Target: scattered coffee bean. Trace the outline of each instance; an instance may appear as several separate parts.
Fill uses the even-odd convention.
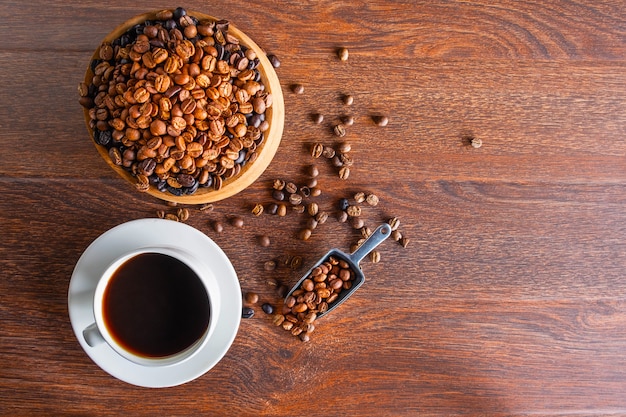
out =
[[[162,219],[164,219],[166,214],[164,210],[157,210],[156,213],[157,218]]]
[[[363,238],[367,238],[371,236],[372,232],[370,228],[366,226],[363,226],[360,230],[361,234]]]
[[[284,191],[275,189],[274,191],[273,189],[272,196],[273,198],[278,201],[284,201],[286,197],[286,195]]]
[[[359,192],[354,195],[354,201],[358,204],[365,202],[366,198],[366,196],[364,192]]]
[[[333,131],[336,136],[340,137],[344,137],[346,134],[346,130],[344,125],[342,124],[338,124],[334,126]]]
[[[283,180],[279,179],[275,179],[272,186],[274,190],[281,191],[285,188],[286,184],[287,183]]]
[[[296,193],[298,189],[297,185],[296,184],[292,182],[288,182],[285,186],[285,191],[289,193]]]
[[[300,205],[294,205],[292,206],[292,210],[298,214],[300,214],[304,213],[305,209],[304,205],[298,204]]]
[[[309,178],[306,183],[306,185],[309,189],[310,192],[311,190],[311,189],[317,186],[318,182],[317,178]]]
[[[242,318],[246,319],[250,318],[254,316],[254,309],[250,307],[243,307],[242,312]]]
[[[271,55],[267,55],[267,57],[271,64],[274,68],[279,68],[281,64],[281,63],[278,57],[274,54],[269,54]]]
[[[302,186],[299,190],[300,195],[301,195],[305,198],[306,198],[310,197],[311,193],[310,187],[306,186]]]
[[[164,218],[167,220],[178,221],[179,221],[179,219],[177,215],[171,213],[167,213]]]
[[[302,263],[303,261],[301,256],[295,255],[291,260],[290,264],[290,268],[293,270],[299,269],[302,265]]]
[[[311,197],[317,197],[321,195],[322,191],[319,187],[314,187],[312,188],[311,189]]]
[[[274,308],[271,304],[267,303],[265,303],[262,305],[262,309],[266,314],[270,315],[273,314],[274,310]]]
[[[337,53],[340,60],[343,61],[347,61],[349,57],[349,52],[347,48],[343,47],[339,48]]]
[[[318,214],[319,210],[319,206],[317,203],[313,202],[312,202],[307,205],[307,211],[310,216],[315,216]]]
[[[387,222],[391,227],[391,230],[394,231],[398,229],[400,225],[400,219],[397,217],[392,217],[394,218],[390,218]]]
[[[244,298],[246,303],[252,304],[256,304],[258,302],[259,298],[258,294],[257,294],[253,292],[247,292]]]
[[[200,206],[199,209],[201,211],[210,212],[214,210],[214,205],[210,203],[208,203]]]
[[[403,236],[402,236],[399,242],[405,249],[408,245],[410,241],[411,240],[407,238]]]
[[[268,214],[275,215],[277,214],[279,206],[275,203],[271,203],[267,206],[267,210]]]
[[[272,260],[268,261],[267,260],[264,264],[264,270],[267,271],[272,271],[276,269],[276,262]],[[275,288],[276,284],[275,279],[273,282],[273,285]],[[270,283],[266,281],[267,284],[270,285]]]
[[[278,288],[278,282],[273,278],[269,278],[265,280],[266,285],[271,288],[276,289]],[[274,265],[274,266],[271,270],[275,269],[276,265],[275,261],[267,261],[266,264],[267,266],[268,262],[272,262]]]
[[[482,145],[482,140],[479,138],[471,138],[470,142],[472,147],[475,148],[480,148]]]
[[[214,221],[213,224],[213,228],[216,233],[222,233],[224,229],[224,227],[222,223],[218,221]]]
[[[314,230],[317,228],[318,222],[314,217],[310,217],[307,221],[306,224],[306,228],[311,229],[309,230]]]
[[[187,221],[189,218],[190,214],[188,209],[186,208],[179,208],[177,211],[177,215],[180,221],[183,222]]]
[[[286,216],[287,212],[287,208],[286,205],[281,203],[282,204],[278,204],[277,213],[278,217],[282,217]]]
[[[357,205],[350,205],[346,210],[347,214],[351,217],[357,217],[361,215],[362,211],[361,207]]]
[[[372,116],[373,121],[377,124],[375,125],[377,125],[381,127],[387,126],[387,125],[389,121],[388,117],[383,115]]]
[[[354,117],[351,115],[346,115],[341,118],[342,123],[346,126],[352,126],[354,123]]]
[[[317,113],[312,115],[312,119],[315,124],[320,124],[323,122],[324,118],[323,114],[319,113]]]
[[[231,218],[231,225],[238,228],[242,228],[244,225],[244,221],[241,217],[237,216],[235,216]]]
[[[263,213],[264,209],[263,205],[259,203],[256,203],[252,210],[252,214],[256,215],[254,216],[259,216]]]
[[[350,217],[350,222],[353,228],[359,230],[357,229],[361,229],[364,225],[364,221],[362,218],[358,217],[352,217],[351,219]],[[347,212],[346,215],[348,215]]]
[[[271,242],[270,237],[266,235],[262,235],[258,237],[259,246],[266,247],[270,246]]]
[[[286,285],[279,285],[277,288],[277,295],[281,298],[286,297],[284,296],[288,293],[289,289]]]
[[[307,170],[307,174],[312,177],[317,177],[319,174],[319,170],[317,166],[315,165],[310,165]]]
[[[313,145],[311,149],[311,156],[315,158],[319,158],[322,154],[324,149],[324,147],[321,143],[317,143]]]
[[[289,197],[289,201],[292,205],[296,206],[301,204],[303,199],[302,195],[298,194],[291,194]]]
[[[372,194],[368,194],[366,198],[366,202],[371,206],[377,206],[379,202],[379,198],[376,195]]]
[[[335,155],[336,154],[335,150],[331,147],[329,146],[325,146],[322,153],[322,156],[328,159],[332,159]]]
[[[310,238],[312,233],[311,229],[305,228],[303,229],[301,229],[298,236],[299,236],[299,239],[305,241],[309,239]]]
[[[275,314],[272,319],[273,324],[276,326],[281,326],[285,320],[285,316],[282,314]]]
[[[318,223],[319,224],[325,224],[329,216],[327,212],[323,211],[319,211],[315,217],[315,218]]]
[[[400,231],[398,230],[393,230],[391,234],[391,237],[394,241],[399,242],[402,237],[402,235]]]
[[[370,259],[372,263],[379,263],[381,258],[380,252],[376,250],[374,250],[370,252]]]
[[[340,211],[337,215],[337,221],[341,223],[345,223],[348,219],[348,216],[346,212],[344,211]]]
[[[339,177],[340,179],[345,180],[349,178],[350,172],[350,168],[346,166],[342,166],[339,171]]]
[[[346,198],[341,198],[338,203],[338,206],[339,210],[345,211],[350,205],[349,200]]]
[[[297,94],[303,94],[304,92],[304,86],[301,84],[293,84],[291,88],[294,93]]]
[[[338,147],[337,149],[340,153],[345,154],[350,152],[352,148],[351,149],[351,144],[347,142],[342,142]]]
[[[353,96],[349,94],[347,94],[343,96],[342,100],[345,105],[352,105],[354,100]]]
[[[310,337],[308,333],[306,332],[302,333],[300,333],[298,337],[299,337],[301,341],[305,343],[310,341]]]

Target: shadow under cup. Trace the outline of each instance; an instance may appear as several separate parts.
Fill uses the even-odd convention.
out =
[[[210,270],[184,252],[170,248],[144,248],[117,259],[105,272],[97,285],[94,297],[94,308],[95,324],[84,330],[85,339],[91,347],[105,341],[122,356],[140,365],[153,366],[163,366],[179,363],[189,358],[206,344],[216,318],[215,296],[217,289]]]

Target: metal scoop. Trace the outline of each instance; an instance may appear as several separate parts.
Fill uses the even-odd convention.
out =
[[[300,288],[303,281],[309,277],[314,269],[326,261],[331,257],[346,261],[351,269],[354,273],[354,277],[351,288],[347,289],[342,289],[339,293],[338,298],[329,306],[327,311],[317,314],[317,318],[321,318],[336,308],[352,295],[364,282],[365,277],[359,265],[360,261],[391,235],[391,225],[385,223],[381,225],[351,254],[347,254],[337,249],[332,249],[327,253],[314,265],[302,277],[291,289],[286,295],[285,300],[295,291]]]

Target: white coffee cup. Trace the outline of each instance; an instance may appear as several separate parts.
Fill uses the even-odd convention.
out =
[[[167,366],[177,364],[187,360],[192,357],[205,346],[215,328],[220,308],[220,296],[217,281],[210,268],[197,258],[181,249],[170,247],[144,247],[125,254],[111,263],[102,275],[97,284],[93,299],[93,312],[95,321],[84,329],[82,333],[86,343],[90,348],[99,349],[105,343],[123,357],[137,364],[145,366]],[[128,261],[135,260],[142,254],[156,254],[169,256],[181,262],[192,271],[206,292],[208,300],[208,322],[204,331],[193,343],[174,353],[162,356],[141,355],[128,348],[114,336],[114,331],[107,322],[105,308],[105,296],[113,281],[121,278],[115,278],[118,271],[126,265]],[[149,308],[158,308],[153,305]]]

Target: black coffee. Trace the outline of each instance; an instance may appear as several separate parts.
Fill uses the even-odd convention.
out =
[[[164,357],[183,351],[199,339],[207,329],[210,315],[208,294],[204,286],[195,272],[184,263],[174,257],[158,253],[142,253],[128,260],[119,267],[112,277],[104,293],[103,300],[103,312],[105,324],[115,340],[128,351],[140,356],[152,358]]]

